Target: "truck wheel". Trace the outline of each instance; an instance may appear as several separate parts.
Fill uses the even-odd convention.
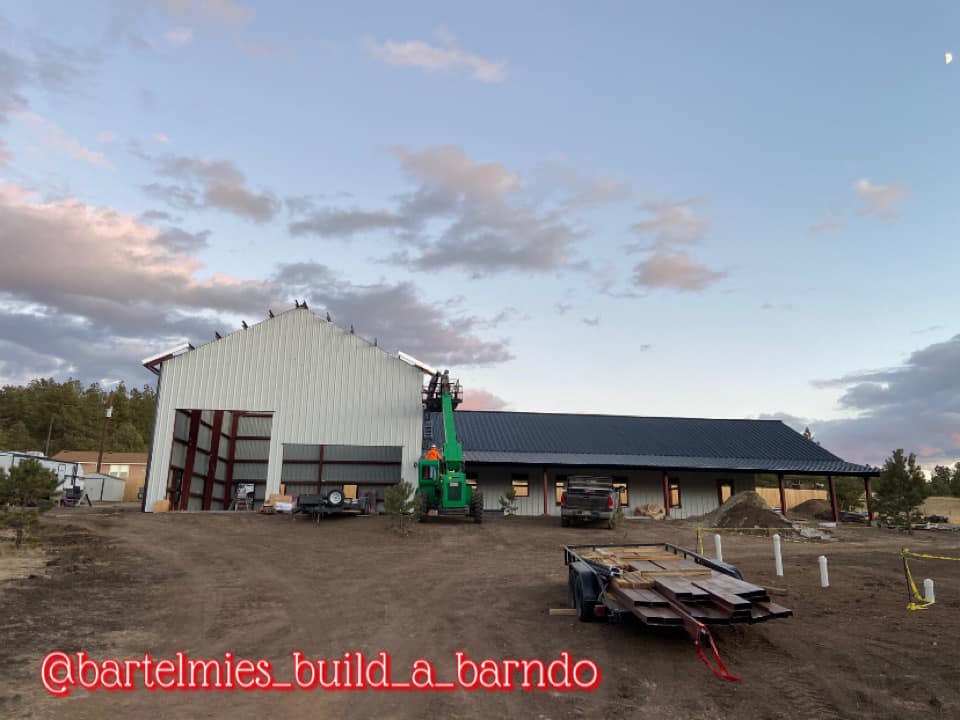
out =
[[[475,523],[482,523],[483,517],[483,499],[482,492],[478,490],[473,490],[470,506],[470,511]]]

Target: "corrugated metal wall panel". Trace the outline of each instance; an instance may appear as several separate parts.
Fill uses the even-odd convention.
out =
[[[212,432],[208,427],[201,425],[198,430],[197,445],[200,448],[207,450],[211,447]]]
[[[316,444],[309,445],[303,444],[299,444],[283,443],[283,460],[319,460],[320,456],[320,448],[323,446]]]
[[[267,478],[268,465],[265,463],[244,463],[235,465],[234,470],[234,481],[238,482],[246,480],[262,480]]]
[[[323,464],[323,482],[327,482],[356,484],[369,483],[396,483],[400,478],[400,467],[396,466],[335,465]]]
[[[188,438],[189,428],[189,415],[184,413],[178,412],[175,418],[175,425],[174,436],[180,439],[186,440]]]
[[[268,436],[271,434],[272,422],[272,418],[268,417],[252,416],[241,416],[238,423],[238,435],[245,436]]]
[[[402,448],[398,446],[370,446],[348,445],[325,445],[324,450],[324,461],[351,460],[394,462],[401,463],[402,455]]]
[[[287,495],[291,495],[312,494],[316,493],[316,485],[288,483],[285,482],[285,490]]]
[[[164,496],[169,444],[175,422],[176,408],[192,408],[273,412],[271,433],[262,419],[242,418],[241,434],[270,435],[269,492],[279,489],[283,443],[342,445],[386,445],[403,447],[400,472],[407,481],[416,484],[415,462],[420,454],[422,425],[421,392],[423,375],[394,356],[306,310],[292,310],[165,362],[154,435],[155,452],[148,479],[146,508]]]
[[[270,441],[266,440],[239,440],[236,442],[235,459],[262,459],[266,460],[269,456],[270,446]]]
[[[281,482],[317,482],[319,466],[318,464],[294,464],[284,463],[282,469]]]
[[[179,443],[174,443],[171,456],[171,464],[180,468],[184,467],[186,459],[186,446]]]

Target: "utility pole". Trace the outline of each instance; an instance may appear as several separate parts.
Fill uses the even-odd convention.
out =
[[[51,416],[48,427],[48,430],[44,452],[44,457],[49,457],[49,448],[51,440],[54,418],[55,417]]]
[[[97,464],[96,472],[101,473],[102,462],[106,437],[107,436],[108,424],[113,412],[112,403],[113,392],[111,392],[108,398],[103,421]]]

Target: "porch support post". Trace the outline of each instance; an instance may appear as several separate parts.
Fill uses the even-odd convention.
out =
[[[317,493],[321,495],[322,491],[324,454],[325,446],[321,444],[319,447],[318,474],[317,477]]]
[[[865,488],[865,499],[868,517],[868,523],[873,521],[875,519],[874,515],[871,491],[871,479],[869,475],[863,476]]]
[[[224,411],[218,410],[214,412],[213,426],[211,432],[211,445],[209,450],[208,463],[204,486],[202,504],[202,510],[210,510],[211,503],[214,486],[216,479],[216,469],[218,464],[219,454],[219,448],[221,437]]]
[[[664,508],[666,517],[670,517],[670,495],[669,474],[667,470],[664,469],[662,479],[663,486]]]
[[[831,504],[832,514],[834,522],[839,522],[839,512],[835,481],[832,475],[827,477],[828,481],[829,493]]]
[[[786,519],[787,508],[784,479],[784,473],[778,473],[778,484],[780,503],[782,516]]]
[[[548,515],[548,476],[547,469],[545,466],[543,469],[543,515]]]

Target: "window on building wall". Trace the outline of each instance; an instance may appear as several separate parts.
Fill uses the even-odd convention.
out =
[[[123,478],[127,478],[129,475],[129,465],[125,464],[111,464],[109,467],[109,474],[115,477]]]
[[[613,479],[613,488],[618,492],[619,498],[619,503],[621,507],[627,507],[629,504],[629,499],[627,477],[623,476],[615,476]]]
[[[343,487],[343,495],[344,499],[356,499],[357,497],[358,488],[357,484],[344,484]]]
[[[529,483],[527,474],[520,474],[514,473],[512,476],[512,486],[515,492],[516,498],[524,498],[529,496]]]
[[[682,508],[681,495],[681,491],[679,481],[675,479],[670,479],[669,484],[670,508]]]
[[[465,480],[466,484],[472,487],[476,488],[478,484],[479,477],[477,472],[467,472]]]

